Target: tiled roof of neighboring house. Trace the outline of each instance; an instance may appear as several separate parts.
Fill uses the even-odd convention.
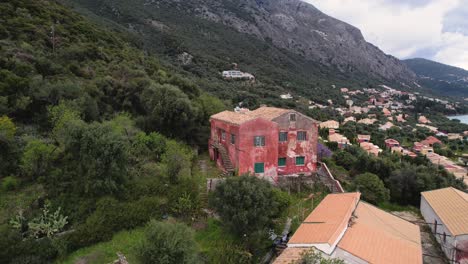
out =
[[[338,245],[338,247],[370,263],[388,264],[399,263],[422,263],[422,256],[421,241],[419,227],[400,218],[375,207],[371,205],[361,201],[358,205],[354,214],[356,218],[347,231]]]
[[[422,144],[427,145],[432,145],[437,143],[438,144],[442,144],[442,142],[440,140],[433,136],[430,136],[425,139],[426,140],[421,141]]]
[[[359,120],[358,123],[368,124],[372,124],[378,121],[377,119],[364,118],[364,119]]]
[[[371,136],[369,135],[357,135],[358,139],[361,140],[370,140]]]
[[[349,139],[348,139],[344,136],[338,133],[332,133],[334,134],[330,134],[328,138],[329,141],[334,142],[346,144],[348,144],[350,143]]]
[[[457,235],[468,234],[468,194],[451,187],[430,191],[423,192],[421,193],[424,198],[443,222],[452,235]]]
[[[250,112],[247,112],[248,115],[255,117],[260,117],[264,118],[268,120],[271,120],[280,116],[288,112],[293,112],[293,110],[279,108],[271,107],[261,107],[257,109]]]
[[[245,122],[258,118],[263,118],[267,120],[271,120],[284,114],[290,112],[294,112],[294,110],[285,109],[272,107],[266,107],[264,106],[252,111],[235,112],[231,111],[225,111],[212,115],[210,119],[214,119],[227,122],[232,124],[239,125]]]
[[[281,255],[276,258],[273,263],[276,264],[290,264],[294,263],[302,257],[301,255],[307,251],[312,249],[310,248],[304,248],[300,247],[302,248],[286,248],[281,254]]]
[[[329,120],[327,121],[321,122],[320,124],[320,128],[330,128],[335,129],[339,128],[339,122],[334,120]]]
[[[360,200],[360,193],[329,194],[304,221],[297,230],[288,243],[288,248],[276,259],[275,264],[292,263],[300,259],[302,253],[316,244],[327,244],[332,245],[337,242],[337,247],[346,252],[343,257],[346,261],[346,256],[353,256],[359,258],[368,263],[384,264],[405,263],[422,264],[422,252],[420,231],[418,226],[386,212]],[[334,253],[323,253],[330,255]]]
[[[247,121],[254,119],[255,118],[247,114],[249,112],[244,113],[240,113],[231,111],[224,111],[219,113],[218,113],[211,116],[211,119],[214,119],[224,121],[233,124],[241,124]]]
[[[385,142],[385,143],[390,144],[399,144],[399,142],[397,140],[389,138],[390,139],[386,139]]]
[[[326,196],[322,201],[304,221],[299,227],[289,241],[289,244],[309,244],[326,243],[330,245],[334,244],[337,240],[342,232],[347,227],[348,221],[358,202],[360,197],[360,193],[343,193],[341,194],[331,194]]]

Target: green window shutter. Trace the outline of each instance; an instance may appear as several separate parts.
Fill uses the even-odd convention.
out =
[[[257,173],[264,173],[264,163],[255,163],[254,168],[254,172]]]
[[[279,167],[283,167],[286,166],[286,158],[279,158],[278,161],[278,165]]]
[[[296,165],[304,165],[305,163],[305,157],[303,156],[298,156],[300,157],[296,157]]]

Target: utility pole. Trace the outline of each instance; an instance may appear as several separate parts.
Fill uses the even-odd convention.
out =
[[[55,54],[55,41],[56,43],[55,34],[55,27],[53,24],[51,27],[51,33],[50,31],[51,36],[50,38],[52,45],[53,50],[53,54]]]

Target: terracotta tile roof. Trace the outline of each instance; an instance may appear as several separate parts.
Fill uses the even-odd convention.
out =
[[[464,234],[468,234],[468,194],[456,189],[452,187],[446,188],[430,191],[422,192],[421,194],[428,203],[446,226],[453,236]]]
[[[353,255],[358,257],[369,263],[383,264],[406,263],[422,263],[422,254],[421,241],[419,227],[393,215],[364,202],[360,202],[354,214],[356,218],[351,226],[347,231],[338,245],[338,247]]]
[[[229,123],[238,125],[250,120],[254,119],[255,118],[247,114],[249,112],[243,113],[239,113],[231,111],[224,111],[219,113],[218,113],[211,116],[211,119],[214,119],[228,122]]]
[[[279,108],[271,107],[261,107],[251,112],[247,112],[248,115],[255,117],[260,117],[264,118],[268,120],[271,120],[280,116],[284,114],[284,113],[293,112],[295,112],[292,110]]]
[[[301,253],[310,248],[311,244],[321,244],[325,243],[332,244],[339,240],[337,246],[344,251],[369,263],[380,264],[409,263],[422,264],[422,252],[420,232],[419,227],[400,218],[359,200],[360,193],[329,194],[306,219],[289,241],[288,247],[274,263],[276,264],[291,263],[300,259]],[[342,231],[346,230],[343,236],[339,241]],[[345,254],[343,258],[347,259]]]
[[[371,136],[369,135],[357,135],[358,139],[361,140],[370,140]]]
[[[306,251],[311,250],[311,248],[286,248],[281,254],[281,255],[276,258],[273,263],[274,264],[289,264],[294,263],[298,260],[301,259],[301,254],[302,254]]]
[[[334,244],[348,224],[348,221],[358,202],[360,197],[360,193],[347,193],[343,194],[331,194],[325,197],[322,201],[304,221],[290,239],[288,244],[311,244],[326,243],[330,245]]]
[[[427,145],[432,145],[437,143],[438,144],[442,144],[442,142],[438,139],[433,136],[430,136],[425,139],[426,140],[421,141],[422,144]]]
[[[252,111],[241,112],[225,111],[212,115],[211,119],[221,120],[232,124],[239,125],[243,123],[260,117],[269,120],[271,120],[282,115],[283,114],[289,112],[294,112],[294,110],[270,107],[261,107],[257,109]]]

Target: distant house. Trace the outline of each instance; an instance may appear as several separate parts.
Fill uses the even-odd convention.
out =
[[[456,133],[448,133],[447,136],[448,140],[462,140],[463,138],[464,137],[460,134]]]
[[[283,99],[292,99],[293,98],[291,94],[289,93],[285,94],[280,95],[280,98]]]
[[[320,123],[320,128],[337,129],[339,128],[339,122],[334,120],[330,120],[326,121]]]
[[[393,147],[397,147],[401,145],[400,144],[397,140],[393,139],[386,139],[385,142],[386,147],[390,149]]]
[[[345,118],[343,122],[345,124],[348,122],[356,122],[356,118],[354,116],[350,116],[346,118]]]
[[[433,136],[430,136],[425,139],[426,140],[421,141],[422,144],[432,147],[436,144],[442,145],[443,143],[438,139]]]
[[[342,88],[340,89],[342,93],[346,93],[350,90],[347,88]]]
[[[399,114],[397,117],[397,122],[406,122],[406,121],[403,114]]]
[[[378,121],[377,119],[364,118],[364,119],[359,120],[358,123],[369,125],[371,125]]]
[[[228,79],[245,79],[254,80],[255,78],[252,74],[239,71],[240,70],[229,70],[227,71],[223,71],[222,74],[223,78]]]
[[[431,121],[424,116],[421,115],[418,119],[418,122],[422,124],[432,123],[431,122]]]
[[[380,264],[422,264],[422,252],[420,231],[418,226],[382,210],[361,200],[360,193],[343,193],[339,194],[329,194],[322,201],[307,217],[290,239],[285,250],[272,263],[277,264],[284,264],[299,263],[302,253],[314,248],[326,258],[337,258],[351,264],[371,263]]]
[[[427,155],[428,153],[432,153],[434,152],[433,148],[427,145],[423,144],[419,142],[415,142],[413,148],[414,152],[424,155]]]
[[[338,143],[338,147],[340,148],[344,148],[350,145],[351,145],[349,139],[344,136],[334,131],[336,130],[330,128],[329,133],[328,139],[330,142],[334,142]]]
[[[436,127],[423,124],[416,124],[416,126],[426,128],[430,130],[431,132],[436,133],[438,132],[438,128]]]
[[[421,200],[420,209],[421,213],[441,247],[441,248],[451,263],[457,263],[464,264],[468,263],[468,194],[452,187],[423,192],[421,194]]]
[[[260,177],[275,181],[280,177],[302,174],[309,175],[315,172],[317,167],[318,122],[298,112],[293,110],[270,107],[261,107],[252,111],[224,111],[211,116],[210,120],[211,126],[211,133],[209,143],[209,153],[212,160],[227,173],[231,174],[236,171],[240,174],[250,173]]]
[[[392,115],[390,110],[386,109],[388,108],[383,108],[382,113],[383,111],[384,116],[388,116],[387,117]]]
[[[385,131],[393,127],[394,126],[393,123],[389,122],[388,122],[384,124],[380,126],[379,125],[379,130]]]
[[[365,142],[370,142],[370,140],[371,136],[369,135],[357,135],[358,139],[359,144],[360,143]]]
[[[371,154],[375,156],[378,156],[382,151],[382,149],[376,145],[370,142],[361,142],[360,145],[361,148],[369,154]]]

